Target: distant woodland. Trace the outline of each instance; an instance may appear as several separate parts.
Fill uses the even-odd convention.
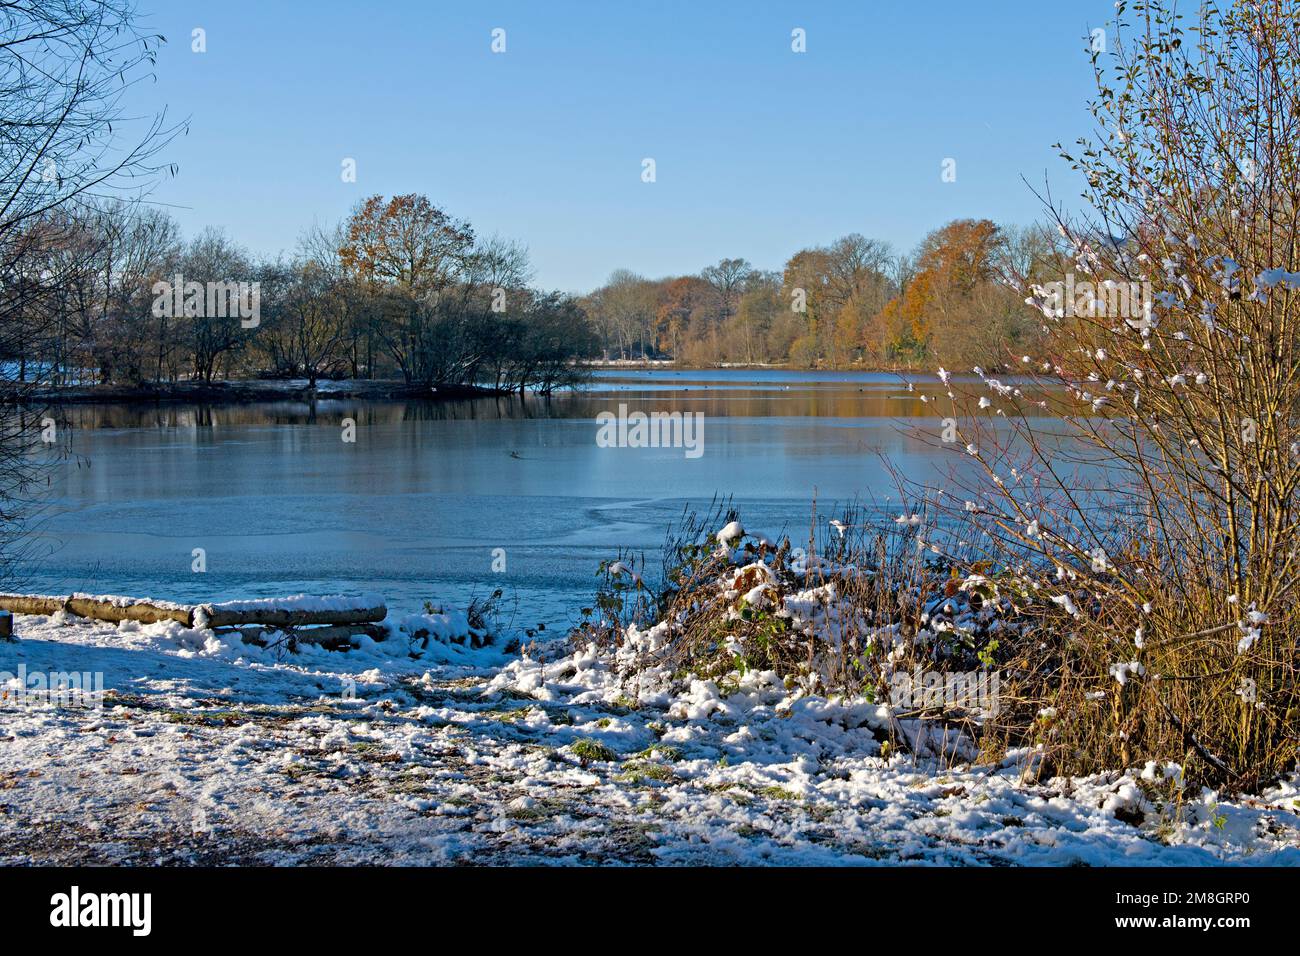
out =
[[[1031,351],[1042,321],[1004,277],[1028,275],[1051,252],[1035,231],[1001,227],[987,220],[957,220],[934,231],[911,254],[897,254],[885,243],[856,234],[793,254],[780,272],[757,269],[743,258],[726,258],[694,274],[651,279],[620,268],[599,288],[583,296],[534,288],[527,249],[497,236],[486,238],[421,195],[368,198],[337,226],[309,230],[291,254],[260,260],[214,229],[186,239],[168,213],[139,203],[113,202],[65,207],[27,223],[0,282],[6,333],[0,341],[7,379],[62,384],[137,384],[248,378],[380,378],[420,385],[473,385],[504,391],[528,388],[545,392],[575,380],[587,360],[671,360],[694,367],[730,363],[876,369],[940,363],[997,367],[1013,352]],[[257,282],[260,310],[255,327],[205,308],[159,309],[159,289],[178,280],[187,283]]]

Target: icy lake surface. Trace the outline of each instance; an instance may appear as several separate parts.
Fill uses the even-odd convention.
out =
[[[746,526],[773,537],[784,532],[806,541],[814,495],[822,522],[855,500],[889,511],[900,498],[880,455],[914,479],[938,474],[953,459],[907,433],[908,426],[937,420],[895,376],[885,374],[739,370],[604,371],[580,394],[443,403],[284,402],[230,407],[67,407],[73,456],[51,466],[49,501],[24,589],[58,593],[78,590],[189,600],[373,590],[386,596],[392,609],[417,610],[425,599],[457,606],[502,588],[516,628],[545,622],[549,630],[571,624],[593,595],[597,565],[624,547],[646,552],[653,580],[665,531],[689,505],[705,511],[715,496],[732,496]],[[691,459],[683,448],[610,448],[597,445],[598,413],[629,411],[703,412],[703,454]],[[355,443],[341,440],[346,417],[357,421]],[[207,572],[192,571],[196,548],[205,549]],[[494,571],[494,549],[504,549],[505,572]]]

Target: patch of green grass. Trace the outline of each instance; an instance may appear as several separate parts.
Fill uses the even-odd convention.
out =
[[[523,823],[537,823],[561,816],[570,816],[581,819],[587,815],[582,812],[580,805],[560,797],[542,797],[536,799],[532,806],[506,809],[507,818]]]
[[[610,748],[591,738],[582,738],[572,743],[571,750],[584,766],[593,762],[611,762],[617,759],[616,753]]]
[[[551,815],[548,809],[545,805],[533,806],[535,807],[509,809],[506,814],[506,818],[519,822],[538,822],[550,816]]]
[[[707,783],[697,784],[698,788],[706,792],[719,794],[726,797],[742,807],[749,806],[753,801],[753,794],[737,783],[731,782]]]
[[[670,768],[662,764],[649,761],[630,761],[624,765],[624,772],[618,777],[620,781],[632,783],[640,783],[646,780],[653,780],[667,783],[677,780],[676,776]]]
[[[425,777],[409,776],[403,776],[387,785],[390,793],[419,794],[427,792],[430,788],[430,783]]]
[[[786,788],[778,786],[769,786],[761,788],[757,792],[759,795],[774,799],[796,801],[803,799],[802,795],[796,792]]]
[[[659,743],[655,743],[637,755],[648,759],[661,758],[671,762],[677,762],[683,759],[684,753],[680,748],[670,745]]]
[[[235,726],[248,722],[249,718],[239,712],[227,710],[223,711],[206,711],[194,712],[170,710],[163,712],[165,718],[168,722],[195,726]]]
[[[488,720],[494,720],[502,723],[513,724],[527,717],[534,708],[530,706],[523,706],[507,710],[487,710],[479,712],[479,716]]]

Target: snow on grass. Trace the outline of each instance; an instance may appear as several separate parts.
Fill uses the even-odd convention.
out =
[[[103,672],[106,695],[101,709],[56,708],[39,702],[0,701],[0,863],[399,863],[864,864],[902,861],[938,864],[1300,864],[1300,786],[1295,779],[1253,799],[1220,800],[1214,793],[1177,794],[1177,770],[1155,766],[1070,781],[1022,783],[1020,754],[998,767],[956,767],[884,751],[889,711],[866,701],[831,700],[790,690],[772,674],[751,672],[727,694],[707,680],[672,694],[650,674],[630,683],[617,677],[617,661],[589,646],[571,653],[553,645],[546,661],[437,641],[418,659],[400,635],[341,654],[303,645],[295,655],[172,623],[114,625],[60,616],[16,618],[19,643],[0,643],[0,672]]]

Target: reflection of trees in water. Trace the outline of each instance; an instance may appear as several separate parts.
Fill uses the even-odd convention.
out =
[[[0,407],[0,580],[8,590],[21,589],[26,582],[25,571],[49,544],[33,536],[44,518],[44,493],[49,484],[52,467],[65,457],[68,449],[66,422],[57,410],[48,411],[19,406]]]
[[[551,419],[594,419],[602,411],[615,410],[621,402],[631,410],[703,412],[707,417],[734,418],[910,419],[935,415],[934,406],[922,403],[901,385],[870,383],[827,387],[709,387],[699,383],[679,388],[643,389],[630,385],[611,390],[593,390],[544,396],[519,394],[440,401],[374,401],[318,398],[315,402],[289,401],[221,405],[199,404],[81,404],[64,407],[59,413],[74,428],[208,428],[220,425],[336,425],[351,417],[359,426],[431,421],[481,421]],[[1027,402],[1024,412],[1034,418],[1040,411]]]

